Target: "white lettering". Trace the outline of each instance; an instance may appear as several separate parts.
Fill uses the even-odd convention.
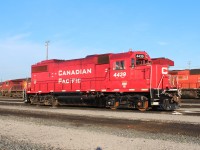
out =
[[[92,73],[92,69],[90,68],[86,69],[82,69],[70,70],[59,70],[58,73],[59,76],[76,75],[87,74],[91,74]]]
[[[117,72],[119,73],[114,73],[113,76],[117,78],[119,77],[122,78],[126,77],[126,72]]]
[[[91,68],[89,69],[87,69],[87,73],[90,73],[91,75],[92,71]]]
[[[76,74],[79,74],[79,70],[76,70]]]
[[[58,83],[62,83],[62,78],[59,78],[58,81]]]
[[[71,72],[71,75],[75,75],[75,71],[73,69]]]
[[[58,73],[59,76],[62,76],[62,70],[59,70]]]
[[[86,74],[86,70],[84,69],[82,73],[82,74]]]
[[[66,71],[63,71],[63,75],[66,75]]]
[[[59,78],[58,81],[59,85],[60,83],[63,84],[70,84],[81,83],[81,79],[80,78],[76,78],[66,79]]]

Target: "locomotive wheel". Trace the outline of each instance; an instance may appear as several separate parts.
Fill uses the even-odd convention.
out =
[[[39,98],[36,96],[31,96],[30,99],[30,104],[33,105],[37,103],[39,101],[37,99]]]
[[[114,95],[110,95],[107,97],[107,101],[106,104],[107,102],[107,107],[113,110],[117,109],[119,105],[119,102],[116,102],[115,97]]]
[[[163,99],[161,106],[162,109],[165,110],[172,110],[172,106],[169,101],[169,99],[165,98],[167,99]]]
[[[30,104],[34,104],[34,97],[31,96],[30,99]]]
[[[51,96],[48,95],[44,97],[44,105],[51,105]]]
[[[146,111],[148,108],[148,101],[138,101],[137,104],[137,109],[141,111]]]
[[[114,102],[114,105],[110,107],[113,111],[114,110],[118,108],[119,104],[119,102]]]
[[[144,96],[140,95],[136,95],[133,97],[135,102],[135,106],[138,110],[142,111],[146,111],[148,108],[148,98]]]
[[[57,99],[56,98],[52,98],[52,107],[58,107],[59,105],[59,103]]]

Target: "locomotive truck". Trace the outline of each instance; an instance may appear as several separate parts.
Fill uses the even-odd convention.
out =
[[[27,103],[42,105],[50,105],[54,106],[63,105],[91,106],[106,107],[113,109],[120,108],[135,108],[144,111],[151,108],[158,108],[164,110],[173,110],[179,107],[179,97],[177,89],[172,89],[169,81],[168,70],[169,65],[159,63],[153,64],[149,55],[144,51],[130,51],[122,53],[114,53],[89,55],[84,58],[69,60],[59,60],[57,59],[45,60],[32,65],[31,70],[31,86],[29,90],[27,90],[24,100]]]

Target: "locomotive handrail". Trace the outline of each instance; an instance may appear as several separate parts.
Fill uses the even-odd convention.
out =
[[[159,96],[159,88],[164,77],[164,74],[163,74],[161,79],[158,85],[157,89],[158,93],[158,98]]]
[[[150,73],[150,96],[152,100],[152,89],[151,91],[152,87],[152,65],[150,65],[150,70],[151,68]]]

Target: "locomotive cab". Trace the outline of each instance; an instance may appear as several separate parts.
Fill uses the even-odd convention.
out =
[[[177,89],[170,89],[170,86],[168,72],[168,64],[152,64],[151,59],[147,53],[143,51],[135,51],[133,52],[131,51],[127,53],[111,54],[110,59],[111,65],[113,69],[110,70],[110,78],[112,85],[110,88],[117,92],[121,92],[120,100],[117,100],[117,104],[120,108],[124,104],[128,105],[128,107],[132,107],[137,108],[140,110],[145,110],[151,107],[156,108],[160,108],[166,110],[173,110],[178,108],[179,98],[177,94]]]

